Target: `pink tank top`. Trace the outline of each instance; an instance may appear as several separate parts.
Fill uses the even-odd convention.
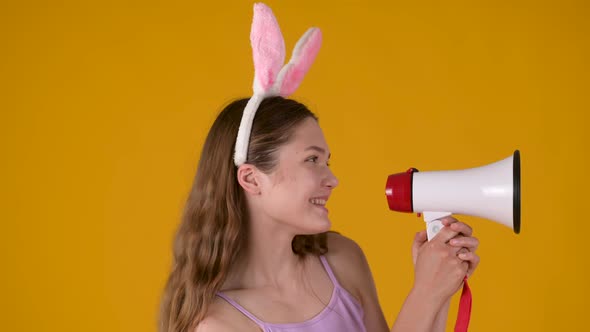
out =
[[[334,286],[331,298],[327,306],[318,314],[309,320],[300,323],[274,324],[263,322],[236,302],[219,291],[217,295],[222,298],[254,322],[265,332],[366,332],[363,321],[363,310],[359,302],[346,290],[339,284],[333,273],[324,255],[319,257]]]

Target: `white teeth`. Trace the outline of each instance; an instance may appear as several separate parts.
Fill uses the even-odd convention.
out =
[[[326,204],[326,200],[325,199],[313,198],[311,200],[310,198],[310,202],[313,204],[318,205],[324,205]]]

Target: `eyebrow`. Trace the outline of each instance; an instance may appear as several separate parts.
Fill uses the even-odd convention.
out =
[[[303,151],[314,150],[320,153],[325,154],[326,152],[326,150],[320,147],[313,145],[308,147]],[[328,154],[328,159],[330,159],[331,155],[331,154],[332,153]]]

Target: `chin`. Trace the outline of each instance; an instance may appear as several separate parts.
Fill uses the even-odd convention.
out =
[[[329,219],[325,218],[327,219],[318,220],[314,220],[311,222],[305,225],[309,227],[302,228],[304,227],[301,228],[301,233],[299,234],[311,235],[323,233],[329,231],[331,227],[331,223]]]

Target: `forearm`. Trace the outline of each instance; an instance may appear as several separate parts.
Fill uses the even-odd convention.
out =
[[[408,296],[405,301],[392,328],[391,332],[432,332],[435,321],[438,322],[438,317],[442,314],[442,310],[448,312],[448,306],[440,301],[436,301],[417,290],[413,289]]]
[[[446,326],[450,304],[450,299],[445,302],[436,316],[432,329],[433,332],[443,332],[446,330]]]

